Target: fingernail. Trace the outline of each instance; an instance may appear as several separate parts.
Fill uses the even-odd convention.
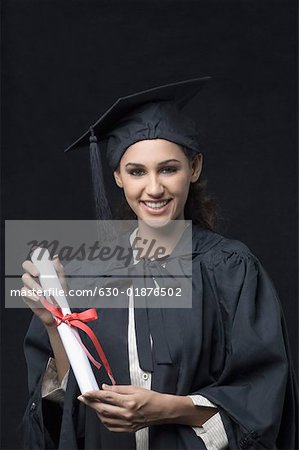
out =
[[[104,389],[109,389],[110,387],[110,386],[104,383],[102,385],[103,390]]]
[[[85,400],[83,396],[81,395],[76,398],[80,401],[84,401]]]

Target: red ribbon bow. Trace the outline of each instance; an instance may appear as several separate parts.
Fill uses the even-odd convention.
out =
[[[50,295],[50,298],[53,304],[47,301],[45,297],[40,297],[40,301],[47,310],[52,313],[57,326],[59,326],[62,322],[66,324],[71,327],[78,328],[85,332],[89,336],[92,341],[101,360],[112,383],[114,386],[116,383],[113,374],[107,359],[103,350],[96,336],[92,330],[85,323],[98,319],[98,315],[96,309],[92,308],[79,313],[73,313],[64,315],[61,308],[57,303],[54,297]],[[95,366],[99,369],[101,368],[101,364],[96,360],[93,357],[85,346],[79,338],[78,341],[87,356]]]

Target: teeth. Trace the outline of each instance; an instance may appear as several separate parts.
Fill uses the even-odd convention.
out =
[[[161,202],[144,202],[146,205],[147,206],[154,209],[158,209],[164,206],[168,203],[168,200]]]

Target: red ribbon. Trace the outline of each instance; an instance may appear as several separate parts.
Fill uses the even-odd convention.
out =
[[[52,313],[57,326],[59,326],[62,322],[66,324],[71,327],[78,328],[85,332],[91,339],[102,362],[111,381],[113,385],[116,385],[110,366],[103,350],[94,332],[85,323],[98,319],[98,317],[96,309],[92,308],[79,313],[73,313],[64,315],[61,308],[57,303],[54,297],[50,295],[50,298],[53,304],[47,301],[45,297],[40,297],[40,301],[47,310]],[[101,364],[97,361],[96,361],[82,342],[80,338],[78,341],[87,356],[95,366],[99,369],[101,368]]]

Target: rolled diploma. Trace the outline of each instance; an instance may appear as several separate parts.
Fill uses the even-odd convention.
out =
[[[89,360],[83,349],[78,341],[82,342],[77,330],[62,322],[57,328],[79,387],[82,394],[88,391],[94,390],[98,390],[99,388],[90,364]],[[43,248],[36,248],[31,255],[31,260],[40,272],[39,278],[41,286],[44,291],[54,292],[61,292],[62,288],[48,250]],[[54,297],[61,308],[64,315],[71,313],[68,303],[64,294]],[[46,295],[47,300],[52,303],[48,295]],[[40,252],[42,252],[41,257],[39,257]]]

